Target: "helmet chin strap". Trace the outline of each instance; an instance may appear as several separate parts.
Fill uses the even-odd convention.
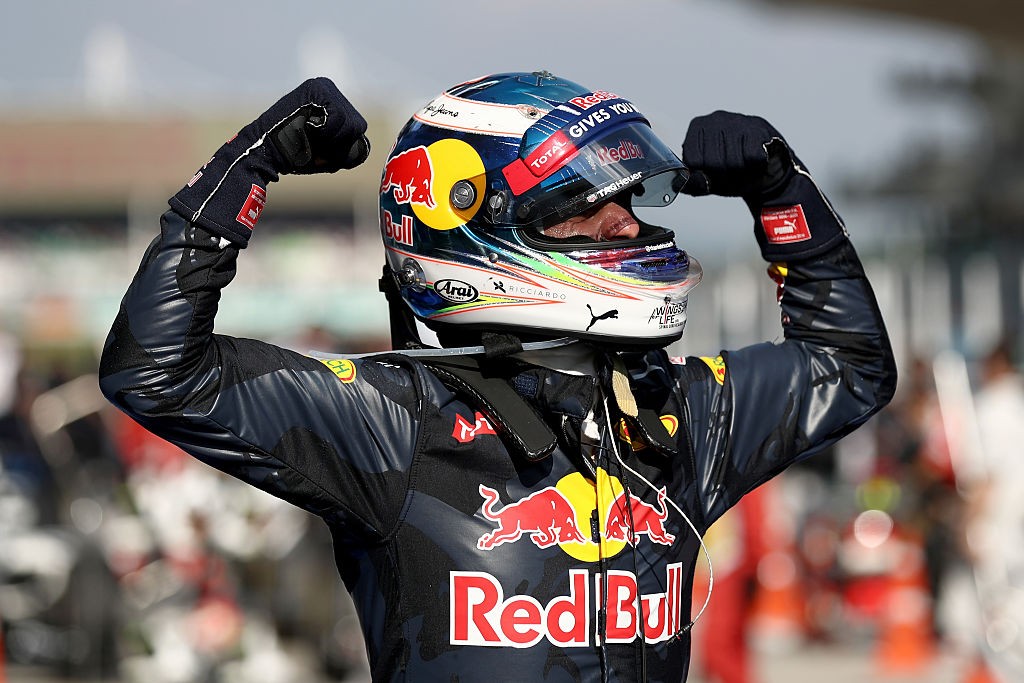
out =
[[[498,359],[524,350],[522,340],[514,334],[482,332],[481,339],[485,352],[485,357],[489,359]]]
[[[385,263],[381,277],[378,283],[378,288],[385,296],[388,303],[392,348],[397,351],[422,348],[425,346],[421,340],[417,327],[417,321],[403,301],[397,279],[389,264]]]
[[[556,348],[578,342],[576,338],[566,337],[524,343],[513,334],[481,333],[481,345],[470,345],[447,348],[435,348],[425,345],[421,338],[418,321],[402,300],[393,271],[386,263],[378,287],[385,295],[388,302],[393,351],[408,356],[449,356],[482,355],[490,359],[499,358],[523,351],[530,351]],[[361,354],[334,354],[311,349],[307,355],[319,359],[349,359],[380,355],[380,351]]]
[[[409,357],[428,356],[488,355],[488,349],[485,345],[448,348],[419,348],[397,349],[393,352]],[[515,350],[520,351],[533,351],[549,349],[565,346],[578,342],[576,338],[564,337],[558,339],[523,343]],[[313,350],[309,350],[308,355],[314,358],[327,360],[336,359],[351,359],[381,355],[387,351],[380,351],[358,354],[336,354]]]

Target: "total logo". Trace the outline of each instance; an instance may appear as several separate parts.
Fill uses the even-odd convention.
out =
[[[498,492],[482,484],[479,491],[484,500],[481,510],[482,517],[497,524],[496,528],[478,538],[477,548],[482,551],[490,551],[505,544],[527,541],[542,549],[557,545],[560,549],[578,560],[591,562],[617,555],[628,545],[637,546],[644,535],[652,543],[671,546],[677,538],[667,530],[665,523],[668,517],[665,487],[659,491],[656,506],[646,502],[631,492],[627,493],[619,479],[598,468],[596,481],[589,480],[579,473],[568,474],[556,484],[537,491],[522,499],[500,506]]]
[[[576,148],[564,133],[558,131],[526,158],[525,162],[536,176],[546,176],[548,169],[555,170],[576,154]]]

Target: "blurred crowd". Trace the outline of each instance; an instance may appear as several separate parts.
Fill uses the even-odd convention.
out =
[[[744,500],[707,534],[715,564],[715,593],[705,623],[694,630],[699,643],[695,655],[703,680],[719,683],[758,683],[751,652],[777,652],[819,643],[855,643],[870,653],[878,680],[931,681],[937,661],[956,668],[942,678],[967,683],[1009,683],[1024,680],[1024,409],[1024,385],[1016,341],[1006,338],[980,357],[967,359],[953,351],[911,360],[901,368],[901,383],[895,401],[870,423],[825,454],[802,463]]]
[[[327,527],[303,511],[219,473],[148,433],[108,404],[99,393],[95,367],[81,375],[27,356],[16,340],[0,335],[0,656],[0,683],[17,680],[31,671],[75,680],[162,683],[340,680],[365,670],[365,656],[356,622],[336,570]],[[300,350],[339,351],[340,341],[319,327],[278,343]],[[383,348],[377,340],[346,340],[345,352],[358,352]]]
[[[79,367],[27,361],[21,341],[0,335],[0,683],[16,680],[10,672],[33,670],[71,679],[136,683],[352,680],[366,674],[361,637],[339,578],[325,526],[304,512],[219,474],[127,420],[102,399],[88,362]],[[870,651],[881,675],[913,676],[928,669],[939,653],[953,654],[962,683],[1007,683],[1024,679],[1024,483],[1024,388],[1015,341],[1007,339],[976,359],[949,352],[903,363],[898,397],[883,413],[832,449],[758,489],[712,528],[707,537],[714,568],[714,592],[707,611],[694,630],[694,680],[712,683],[759,683],[753,654],[790,651],[816,643],[856,643]],[[300,351],[359,352],[385,348],[386,340],[341,340],[325,329],[312,329],[293,339],[276,341]],[[703,604],[709,581],[695,581],[694,607]]]

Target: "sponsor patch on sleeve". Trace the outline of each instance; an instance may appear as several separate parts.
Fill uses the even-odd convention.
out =
[[[266,201],[266,194],[265,189],[253,183],[248,197],[236,217],[236,221],[244,225],[250,229],[254,229],[263,211]]]
[[[720,355],[714,358],[708,357],[699,357],[711,369],[718,384],[724,385],[724,382],[726,374],[726,368],[723,357]]]
[[[762,225],[769,243],[778,244],[805,241],[811,239],[811,235],[801,204],[785,207],[767,207],[762,209],[760,217]]]
[[[318,359],[325,365],[338,377],[340,381],[347,384],[353,382],[356,377],[356,366],[351,360],[345,359]]]

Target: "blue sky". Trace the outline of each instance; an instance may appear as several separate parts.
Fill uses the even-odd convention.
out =
[[[34,0],[7,7],[0,28],[0,109],[51,112],[100,104],[178,110],[210,108],[256,112],[308,75],[331,75],[355,103],[383,107],[395,115],[395,130],[373,131],[375,144],[390,145],[399,124],[418,106],[449,85],[488,72],[544,68],[594,88],[611,89],[633,100],[672,147],[680,144],[690,117],[720,108],[759,114],[774,122],[827,188],[849,174],[862,174],[892,164],[909,145],[938,140],[950,145],[969,143],[971,115],[951,105],[905,101],[892,83],[896,73],[968,71],[981,52],[970,36],[954,30],[889,19],[810,10],[784,10],[752,0],[640,0],[634,1],[522,0],[499,3],[440,0],[429,2],[309,0],[300,3],[229,0],[93,1]],[[744,207],[711,199],[689,214],[695,233],[721,231],[749,229]]]

